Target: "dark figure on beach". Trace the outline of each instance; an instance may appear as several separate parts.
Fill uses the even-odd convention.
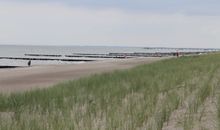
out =
[[[179,52],[176,52],[172,54],[174,55],[172,56],[176,56],[177,58],[181,55],[180,54]]]
[[[31,60],[28,61],[28,65],[30,68],[31,64]]]
[[[179,52],[178,53],[177,51],[176,56],[179,57]]]

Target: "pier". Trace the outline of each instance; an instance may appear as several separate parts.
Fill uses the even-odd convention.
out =
[[[177,50],[181,51],[185,50],[190,51],[196,51],[199,52],[197,51],[202,52],[200,51],[205,52],[213,52],[220,51],[220,49],[214,48],[175,48],[161,47],[146,47],[143,49],[156,50]]]

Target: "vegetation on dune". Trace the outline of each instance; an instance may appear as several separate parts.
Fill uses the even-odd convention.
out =
[[[207,109],[204,104],[210,99],[217,104],[217,108],[220,108],[219,89],[220,73],[220,54],[211,54],[209,55],[184,57],[165,60],[150,64],[142,65],[132,69],[97,75],[75,81],[71,81],[57,85],[53,87],[46,89],[8,95],[0,95],[0,129],[5,130],[76,130],[132,130],[137,129],[160,130],[172,127],[175,128],[180,127],[186,130],[195,129],[208,129],[211,127],[204,124],[207,114],[205,113]],[[216,119],[220,119],[220,109],[212,112],[216,113]],[[181,118],[176,118],[179,114]],[[178,114],[173,114],[178,111]],[[220,125],[217,124],[218,129]]]

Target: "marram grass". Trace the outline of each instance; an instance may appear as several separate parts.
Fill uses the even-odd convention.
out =
[[[0,130],[137,130],[160,130],[170,125],[177,124],[172,120],[174,112],[182,108],[185,110],[182,117],[176,127],[180,127],[184,129],[193,129],[198,125],[197,118],[201,118],[200,124],[203,124],[202,119],[206,114],[198,116],[198,110],[203,107],[205,108],[204,103],[210,96],[219,97],[219,88],[212,86],[220,81],[220,66],[220,54],[212,54],[208,55],[184,57],[165,60],[150,64],[139,66],[133,69],[95,75],[75,81],[66,82],[47,89],[37,90],[21,93],[16,93],[9,95],[0,94]],[[216,113],[216,118],[220,119],[220,108]],[[189,104],[184,109],[184,104]]]

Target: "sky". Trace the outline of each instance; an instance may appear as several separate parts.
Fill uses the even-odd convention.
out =
[[[83,45],[90,46],[94,45],[109,46],[135,46],[158,47],[179,47],[214,48],[220,48],[220,0],[0,0],[0,44],[8,45],[12,44],[21,45]]]

